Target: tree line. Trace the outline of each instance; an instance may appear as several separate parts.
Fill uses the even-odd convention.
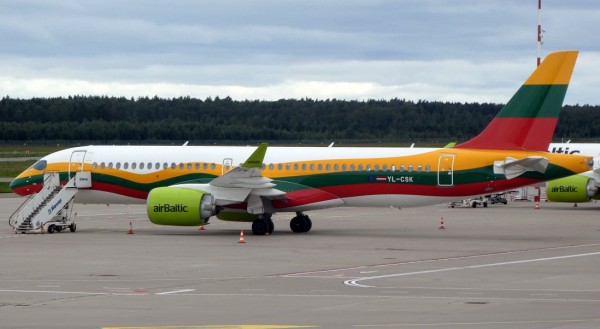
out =
[[[39,143],[59,141],[71,142],[120,143],[157,143],[187,141],[194,143],[217,143],[263,141],[286,143],[299,143],[341,141],[356,142],[432,142],[441,143],[467,140],[481,131],[503,106],[502,104],[437,102],[433,101],[410,101],[402,99],[358,101],[298,99],[284,99],[276,101],[244,100],[235,101],[228,97],[200,99],[185,97],[166,99],[155,97],[127,98],[117,97],[74,96],[70,97],[21,99],[5,97],[0,100],[0,139],[6,143],[26,142]],[[561,114],[554,139],[591,140],[600,139],[600,106],[577,105],[565,107]]]

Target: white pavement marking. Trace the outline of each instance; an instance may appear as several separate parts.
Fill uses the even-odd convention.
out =
[[[155,293],[155,295],[168,295],[182,293],[187,292],[191,292],[197,290],[195,289],[185,289],[181,290],[171,291],[159,293]]]
[[[398,273],[394,274],[360,278],[358,279],[348,280],[344,281],[345,285],[356,287],[372,288],[373,286],[364,285],[357,282],[387,278],[423,274],[427,274],[444,272],[461,270],[483,268],[497,266],[511,265],[553,260],[581,257],[600,255],[600,252],[594,252],[592,253],[577,254],[571,255],[561,256],[542,258],[496,263],[456,267],[412,272]]]

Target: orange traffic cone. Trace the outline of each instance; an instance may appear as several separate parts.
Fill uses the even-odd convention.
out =
[[[439,228],[440,229],[445,229],[444,223],[444,219],[445,218],[441,217],[441,224]]]
[[[199,231],[203,231],[206,230],[204,226],[200,226]]]
[[[240,233],[240,238],[239,243],[245,243],[244,235],[244,231],[242,229]]]
[[[128,234],[134,234],[132,227],[132,223],[130,220],[130,227],[127,233]]]
[[[540,201],[536,201],[535,209],[540,209],[539,202]]]

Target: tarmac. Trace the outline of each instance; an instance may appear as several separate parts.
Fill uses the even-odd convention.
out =
[[[600,204],[590,203],[581,205],[542,203],[539,210],[530,202],[511,202],[507,205],[492,205],[487,208],[449,208],[445,205],[403,209],[379,208],[341,208],[310,212],[313,223],[312,232],[294,235],[289,228],[290,213],[274,215],[275,233],[269,236],[253,236],[248,223],[232,223],[215,220],[203,230],[193,227],[163,227],[152,224],[146,218],[144,206],[76,205],[78,231],[49,234],[14,234],[6,221],[0,228],[0,328],[269,328],[600,328]],[[23,200],[12,196],[0,198],[0,216],[7,219]],[[239,243],[241,229],[245,232],[244,243]],[[130,224],[134,234],[127,234]]]

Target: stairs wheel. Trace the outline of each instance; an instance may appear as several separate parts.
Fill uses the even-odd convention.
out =
[[[47,232],[50,234],[54,233],[55,232],[55,228],[56,228],[54,224],[52,224],[48,226]]]

